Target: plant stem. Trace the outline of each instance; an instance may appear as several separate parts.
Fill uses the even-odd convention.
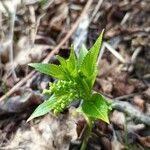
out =
[[[80,150],[86,150],[87,144],[92,131],[92,119],[91,118],[87,118],[87,126],[85,130],[84,137]]]

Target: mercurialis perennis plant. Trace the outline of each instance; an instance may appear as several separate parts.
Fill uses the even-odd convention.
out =
[[[72,46],[69,58],[67,60],[60,56],[56,56],[60,64],[58,65],[52,64],[32,63],[28,65],[43,73],[52,76],[57,79],[57,82],[49,83],[49,89],[45,89],[42,94],[48,95],[49,99],[45,101],[40,105],[36,109],[30,117],[28,121],[34,118],[44,115],[50,111],[56,115],[57,115],[69,106],[74,101],[80,100],[80,106],[76,109],[84,115],[87,122],[87,130],[81,148],[82,150],[85,149],[89,137],[92,129],[92,124],[95,119],[100,119],[108,123],[109,123],[108,114],[110,107],[105,98],[105,97],[93,90],[93,86],[96,79],[97,73],[97,60],[98,56],[102,43],[103,32],[102,32],[92,47],[88,51],[83,45],[81,48],[78,56],[76,56]]]

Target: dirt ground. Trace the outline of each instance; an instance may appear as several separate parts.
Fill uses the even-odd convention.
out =
[[[73,42],[75,48],[75,52],[78,53],[81,45],[83,42],[89,49],[104,28],[105,30],[104,39],[98,61],[98,68],[99,70],[94,89],[113,101],[113,108],[109,115],[110,121],[109,125],[100,120],[95,121],[92,133],[87,146],[87,150],[146,150],[150,149],[150,35],[150,0],[86,0],[29,0],[7,0],[5,1],[1,0],[0,3],[0,150],[68,150],[78,150],[82,141],[82,136],[86,123],[82,115],[76,113],[74,104],[62,113],[56,118],[50,113],[41,118],[35,119],[27,123],[27,119],[38,105],[43,102],[45,98],[41,93],[44,89],[48,87],[48,83],[55,80],[52,78],[34,71],[27,64],[31,62],[48,62],[57,63],[55,55],[58,54],[66,58],[68,57],[70,50],[70,46]]]

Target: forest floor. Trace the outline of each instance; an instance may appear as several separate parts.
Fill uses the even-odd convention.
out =
[[[35,119],[27,123],[26,121],[31,114],[38,105],[43,102],[44,98],[41,92],[48,87],[48,83],[55,80],[52,78],[32,70],[27,64],[31,62],[48,62],[57,63],[56,58],[56,53],[66,58],[68,57],[70,50],[70,46],[73,42],[77,54],[82,43],[86,44],[88,48],[92,45],[103,29],[105,29],[104,39],[98,61],[98,70],[99,70],[94,89],[113,101],[114,105],[112,110],[109,115],[110,121],[109,125],[99,120],[94,123],[92,134],[87,147],[88,150],[120,150],[124,149],[131,150],[146,150],[150,149],[150,35],[150,4],[149,0],[104,0],[72,0],[68,1],[64,0],[25,0],[21,1],[13,0],[6,1],[0,1],[0,150],[68,150],[78,150],[82,140],[82,136],[86,123],[82,115],[75,113],[74,105],[69,108],[57,118],[49,114],[37,119]]]

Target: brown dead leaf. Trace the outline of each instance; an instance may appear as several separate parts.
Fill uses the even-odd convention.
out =
[[[57,10],[56,13],[52,19],[50,23],[50,27],[55,30],[60,31],[61,31],[63,24],[68,15],[68,7],[67,3],[64,3],[60,5]]]
[[[123,150],[124,148],[124,146],[117,140],[113,140],[111,144],[112,144],[112,150]]]
[[[19,95],[13,96],[7,99],[9,100],[5,101],[1,101],[0,104],[0,115],[2,115],[12,113],[20,113],[28,109],[29,106],[38,104],[42,102],[43,100],[42,96],[39,93],[35,92],[34,92],[30,89],[23,89],[19,91],[18,90]]]
[[[86,125],[86,123],[85,119],[81,119],[83,120],[79,120],[77,124],[77,128],[76,129],[78,137],[81,137],[82,136],[82,132]]]
[[[112,150],[112,145],[110,140],[104,136],[100,138],[100,142],[102,146],[103,149],[106,150]]]
[[[65,115],[61,115],[57,118],[49,114],[48,114],[40,120],[40,123],[38,123],[29,128],[25,128],[24,130],[25,124],[25,122],[23,122],[23,124],[17,131],[14,136],[12,136],[10,143],[6,145],[5,149],[20,149],[20,146],[22,150],[23,149],[34,150],[32,149],[41,150],[49,150],[47,149],[54,150],[65,150],[69,149],[70,142],[73,140],[76,140],[77,137],[75,120],[69,115],[66,118],[66,113]]]
[[[111,81],[103,79],[102,77],[101,79],[97,79],[97,83],[98,81],[101,86],[103,92],[109,95],[111,95],[112,90],[113,86],[111,82]]]
[[[118,73],[114,71],[113,73],[112,71],[113,79],[113,84],[114,90],[114,94],[117,96],[125,95],[133,93],[135,89],[135,85],[130,83],[129,81],[127,72],[122,72]]]
[[[113,134],[113,138],[111,142],[112,148],[112,150],[123,150],[124,149],[124,145],[121,143],[120,142],[117,137],[116,134],[116,132],[113,128],[112,126]]]
[[[8,49],[5,50],[1,52],[0,51],[1,62],[5,64],[6,63],[9,61]]]
[[[98,127],[99,131],[104,133],[107,132],[108,128],[108,127],[107,123],[104,122],[100,120],[98,120],[95,122],[97,129]]]
[[[124,129],[125,123],[125,117],[124,113],[120,112],[116,110],[114,111],[112,112],[114,113],[112,113],[110,118],[111,122],[112,122],[120,128],[120,129]]]
[[[150,148],[150,136],[143,137],[139,136],[138,137],[138,141],[145,147],[146,147]]]
[[[145,98],[149,100],[148,102],[150,103],[150,86],[149,89],[148,87],[146,91],[143,92],[145,93],[143,93]]]
[[[134,96],[134,97],[133,101],[136,106],[143,112],[145,107],[145,101],[140,97],[142,96]]]
[[[110,64],[107,59],[103,59],[99,62],[98,67],[98,72],[99,70],[98,75],[99,76],[100,76],[107,73],[110,69]]]

